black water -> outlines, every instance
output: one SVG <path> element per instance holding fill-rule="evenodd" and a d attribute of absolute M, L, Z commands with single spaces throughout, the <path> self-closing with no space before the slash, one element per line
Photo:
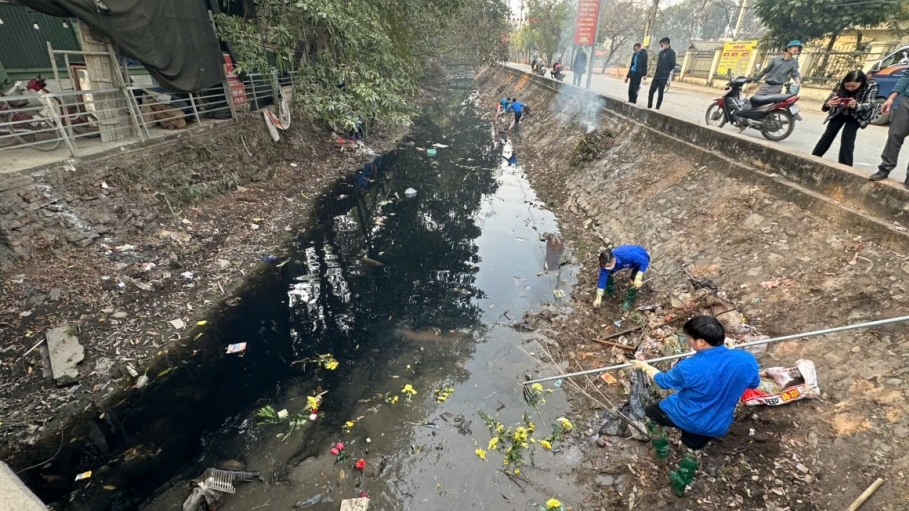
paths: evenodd
<path fill-rule="evenodd" d="M 167 509 L 187 495 L 187 481 L 222 459 L 241 459 L 257 470 L 272 470 L 276 481 L 293 480 L 292 467 L 324 452 L 324 442 L 338 435 L 344 422 L 363 412 L 362 398 L 397 389 L 406 381 L 419 382 L 422 392 L 435 383 L 464 384 L 470 410 L 488 389 L 514 394 L 515 383 L 537 362 L 512 349 L 520 340 L 511 331 L 489 334 L 498 324 L 518 320 L 525 309 L 554 300 L 552 291 L 565 282 L 558 272 L 542 275 L 545 246 L 538 238 L 545 230 L 556 231 L 555 219 L 536 200 L 509 153 L 471 107 L 462 104 L 467 92 L 452 91 L 449 100 L 429 109 L 417 125 L 410 143 L 371 162 L 352 178 L 339 182 L 319 202 L 318 212 L 302 236 L 288 248 L 287 265 L 273 268 L 254 284 L 237 307 L 228 308 L 192 348 L 199 351 L 184 361 L 173 360 L 173 370 L 109 409 L 100 411 L 91 421 L 65 433 L 63 450 L 50 465 L 25 473 L 27 483 L 43 500 L 55 502 L 58 509 L 91 510 Z M 327 412 L 296 440 L 282 444 L 271 437 L 281 426 L 265 432 L 251 426 L 252 411 L 266 403 L 298 413 L 305 394 L 328 389 L 322 408 Z M 371 430 L 376 446 L 391 451 L 413 441 L 416 434 L 401 431 L 402 420 L 421 420 L 410 415 L 433 412 L 431 399 L 413 412 L 401 408 Z M 333 372 L 292 362 L 330 352 L 342 364 Z M 225 345 L 247 341 L 248 349 L 241 355 L 224 355 Z M 419 150 L 435 143 L 448 145 L 434 159 Z M 489 344 L 483 357 L 496 358 L 499 362 L 476 361 L 477 341 Z M 88 482 L 73 483 L 74 475 L 90 469 L 95 473 Z M 390 493 L 390 503 L 416 493 L 413 489 Z M 405 334 L 441 333 L 440 338 L 416 339 Z M 416 198 L 405 197 L 406 188 L 417 189 Z M 469 382 L 478 394 L 470 396 Z"/>

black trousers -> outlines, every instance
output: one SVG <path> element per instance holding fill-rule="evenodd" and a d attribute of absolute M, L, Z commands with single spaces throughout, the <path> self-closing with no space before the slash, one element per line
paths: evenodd
<path fill-rule="evenodd" d="M 634 73 L 630 75 L 628 92 L 629 102 L 636 103 L 640 86 L 642 80 L 642 76 Z"/>
<path fill-rule="evenodd" d="M 841 113 L 832 118 L 827 122 L 827 126 L 825 132 L 817 143 L 812 153 L 815 156 L 823 156 L 830 147 L 841 128 L 842 134 L 838 159 L 839 163 L 850 166 L 853 166 L 853 156 L 857 132 L 860 127 L 858 123 L 853 117 Z"/>
<path fill-rule="evenodd" d="M 652 108 L 653 104 L 653 100 L 654 94 L 657 90 L 659 92 L 657 101 L 656 105 L 656 109 L 660 109 L 663 100 L 664 90 L 668 80 L 667 78 L 654 78 L 651 82 L 648 99 L 648 108 Z"/>
<path fill-rule="evenodd" d="M 705 447 L 713 437 L 705 436 L 684 431 L 675 424 L 672 420 L 660 407 L 660 400 L 651 404 L 645 408 L 645 415 L 658 424 L 665 427 L 671 427 L 680 430 L 682 434 L 681 439 L 683 445 L 693 450 L 699 450 Z"/>

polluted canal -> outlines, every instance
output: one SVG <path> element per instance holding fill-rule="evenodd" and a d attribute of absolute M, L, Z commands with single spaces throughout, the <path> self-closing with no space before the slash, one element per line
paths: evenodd
<path fill-rule="evenodd" d="M 553 497 L 570 504 L 581 500 L 571 469 L 581 461 L 581 433 L 559 419 L 570 414 L 563 389 L 551 384 L 526 394 L 520 382 L 539 371 L 542 345 L 510 327 L 535 308 L 566 302 L 575 276 L 557 237 L 558 221 L 535 196 L 507 139 L 499 139 L 490 123 L 479 118 L 467 94 L 436 105 L 415 125 L 412 137 L 321 197 L 318 213 L 281 260 L 211 327 L 206 336 L 219 350 L 181 365 L 88 426 L 82 451 L 64 450 L 55 466 L 94 474 L 57 495 L 59 509 L 172 511 L 181 507 L 207 468 L 256 471 L 259 477 L 233 483 L 235 494 L 213 490 L 217 510 L 338 510 L 342 500 L 368 495 L 373 510 L 537 510 Z M 226 354 L 226 346 L 246 342 L 245 352 Z M 35 490 L 48 496 L 53 488 L 37 483 Z M 103 444 L 103 452 L 89 452 L 94 444 Z"/>

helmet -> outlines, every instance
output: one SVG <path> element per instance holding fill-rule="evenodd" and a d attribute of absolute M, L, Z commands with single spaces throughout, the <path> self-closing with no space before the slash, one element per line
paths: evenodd
<path fill-rule="evenodd" d="M 786 49 L 790 48 L 795 46 L 799 48 L 800 52 L 803 48 L 803 46 L 800 40 L 792 40 L 787 44 Z"/>

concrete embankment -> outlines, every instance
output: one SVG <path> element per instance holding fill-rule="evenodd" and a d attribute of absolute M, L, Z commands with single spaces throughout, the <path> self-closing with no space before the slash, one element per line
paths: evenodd
<path fill-rule="evenodd" d="M 493 105 L 500 97 L 517 97 L 532 110 L 511 138 L 538 194 L 557 212 L 584 268 L 575 295 L 577 310 L 567 323 L 575 325 L 559 338 L 563 350 L 580 352 L 590 332 L 603 331 L 604 311 L 592 309 L 596 253 L 604 244 L 644 244 L 653 255 L 651 293 L 665 295 L 689 292 L 687 272 L 710 281 L 737 307 L 723 321 L 750 325 L 765 335 L 785 334 L 909 314 L 909 239 L 900 224 L 907 225 L 908 191 L 892 184 L 872 184 L 859 175 L 813 158 L 782 152 L 769 143 L 746 140 L 713 128 L 697 125 L 509 69 L 495 69 L 480 78 L 484 104 Z M 909 402 L 904 390 L 909 371 L 909 336 L 904 325 L 783 343 L 773 348 L 761 360 L 762 366 L 790 366 L 801 357 L 816 362 L 823 392 L 822 400 L 751 412 L 762 419 L 748 424 L 764 436 L 761 455 L 745 456 L 750 468 L 743 472 L 730 461 L 743 455 L 720 444 L 710 454 L 724 480 L 706 476 L 691 496 L 751 509 L 834 509 L 858 496 L 878 475 L 889 481 L 874 497 L 874 505 L 887 510 L 900 510 L 909 489 L 903 474 L 909 467 L 909 457 L 900 447 L 909 437 Z M 773 457 L 802 460 L 786 491 L 778 490 Z M 614 447 L 605 461 L 593 461 L 600 474 L 623 474 L 623 445 Z M 653 496 L 634 503 L 648 509 L 668 509 L 660 496 L 665 475 L 654 471 Z M 629 506 L 628 496 L 604 487 L 606 493 Z M 772 421 L 788 426 L 773 430 Z"/>

